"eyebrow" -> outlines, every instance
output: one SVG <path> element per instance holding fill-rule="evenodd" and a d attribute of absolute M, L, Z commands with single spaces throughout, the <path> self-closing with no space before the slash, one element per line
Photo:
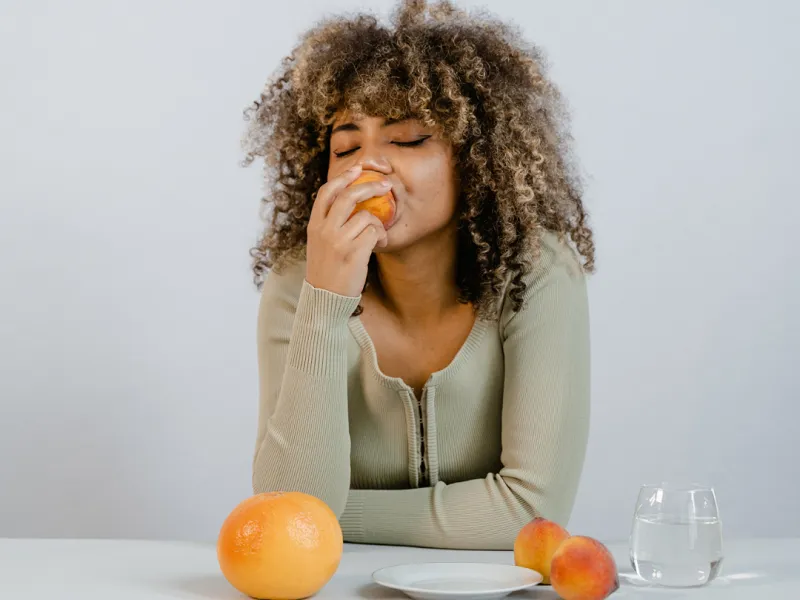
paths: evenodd
<path fill-rule="evenodd" d="M 347 122 L 336 127 L 331 131 L 331 135 L 341 131 L 360 131 L 360 129 L 356 123 L 352 122 Z M 401 118 L 391 119 L 387 119 L 382 123 L 381 127 L 387 127 L 399 123 L 410 120 L 410 117 L 403 117 Z"/>

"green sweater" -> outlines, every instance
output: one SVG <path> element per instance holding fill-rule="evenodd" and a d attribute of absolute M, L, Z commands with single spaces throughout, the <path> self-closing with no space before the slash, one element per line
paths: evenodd
<path fill-rule="evenodd" d="M 432 374 L 419 401 L 403 379 L 385 376 L 380 370 L 373 345 L 358 316 L 351 316 L 360 300 L 315 288 L 305 281 L 305 264 L 301 261 L 268 275 L 263 286 L 258 319 L 258 353 L 260 390 L 259 419 L 253 465 L 253 491 L 299 490 L 322 498 L 338 516 L 346 542 L 466 549 L 511 549 L 519 528 L 539 514 L 567 526 L 583 465 L 589 429 L 590 379 L 589 324 L 586 283 L 576 253 L 552 234 L 543 235 L 541 255 L 527 279 L 524 309 L 514 314 L 505 294 L 499 319 L 477 321 L 457 355 L 447 367 Z"/>

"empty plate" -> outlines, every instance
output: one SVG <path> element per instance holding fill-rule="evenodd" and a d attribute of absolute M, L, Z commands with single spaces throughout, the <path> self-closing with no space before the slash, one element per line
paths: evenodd
<path fill-rule="evenodd" d="M 373 580 L 380 585 L 401 591 L 415 600 L 433 600 L 472 599 L 489 600 L 502 598 L 515 591 L 532 587 L 540 583 L 543 578 L 541 574 L 529 569 L 510 565 L 486 563 L 418 563 L 398 565 L 381 569 L 373 573 Z"/>

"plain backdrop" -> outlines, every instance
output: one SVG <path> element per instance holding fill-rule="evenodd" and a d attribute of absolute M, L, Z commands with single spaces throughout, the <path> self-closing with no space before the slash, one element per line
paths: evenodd
<path fill-rule="evenodd" d="M 387 1 L 197 2 L 170 0 L 138 2 L 2 0 L 0 15 L 0 536 L 172 538 L 213 541 L 227 512 L 248 495 L 257 413 L 255 322 L 258 295 L 251 279 L 249 250 L 260 232 L 261 164 L 241 169 L 242 114 L 303 30 L 327 14 L 366 6 L 384 19 L 393 4 Z M 590 445 L 570 530 L 608 540 L 626 539 L 639 484 L 666 479 L 715 485 L 726 536 L 800 536 L 798 442 L 800 346 L 797 173 L 800 94 L 798 79 L 800 3 L 786 1 L 491 1 L 491 12 L 516 24 L 547 52 L 552 76 L 569 101 L 576 147 L 586 182 L 586 201 L 597 237 L 598 271 L 591 281 L 593 403 Z"/>

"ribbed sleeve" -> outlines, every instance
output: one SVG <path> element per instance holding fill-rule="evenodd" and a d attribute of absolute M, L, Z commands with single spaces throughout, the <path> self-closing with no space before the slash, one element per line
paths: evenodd
<path fill-rule="evenodd" d="M 259 312 L 259 372 L 260 386 L 259 429 L 253 467 L 253 492 L 284 490 L 302 491 L 317 496 L 327 503 L 338 516 L 345 506 L 350 480 L 350 449 L 348 429 L 346 344 L 349 331 L 346 322 L 359 303 L 359 298 L 343 296 L 315 288 L 303 279 L 296 305 L 289 283 L 273 271 L 264 284 Z"/>

